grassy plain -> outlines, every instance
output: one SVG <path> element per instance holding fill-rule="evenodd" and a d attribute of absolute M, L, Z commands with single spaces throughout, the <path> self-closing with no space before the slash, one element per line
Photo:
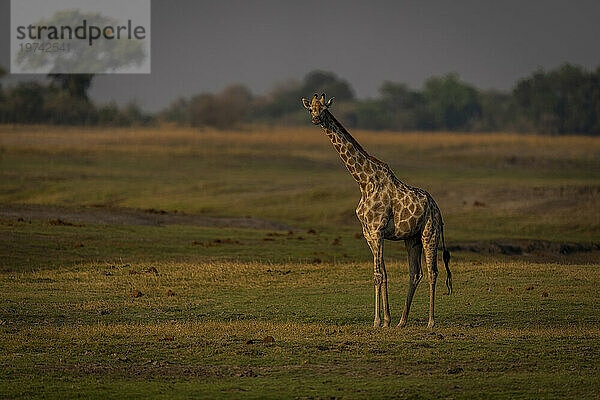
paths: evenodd
<path fill-rule="evenodd" d="M 132 397 L 345 398 L 595 398 L 600 390 L 600 315 L 597 311 L 597 283 L 600 278 L 600 262 L 596 244 L 600 231 L 600 139 L 585 137 L 550 137 L 491 134 L 352 132 L 370 153 L 388 162 L 402 181 L 426 189 L 436 198 L 445 218 L 447 243 L 458 250 L 453 252 L 454 296 L 437 295 L 437 328 L 427 331 L 427 283 L 419 286 L 407 329 L 372 329 L 372 259 L 364 241 L 354 236 L 361 230 L 353 214 L 359 191 L 320 129 L 255 129 L 221 132 L 165 127 L 153 129 L 94 129 L 3 126 L 0 133 L 0 397 L 113 398 Z M 386 248 L 393 322 L 398 322 L 408 280 L 403 244 L 387 243 Z M 472 243 L 486 250 L 466 251 Z M 540 239 L 543 245 L 525 248 Z"/>

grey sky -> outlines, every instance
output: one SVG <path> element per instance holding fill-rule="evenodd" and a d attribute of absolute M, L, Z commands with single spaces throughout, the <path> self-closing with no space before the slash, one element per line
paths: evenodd
<path fill-rule="evenodd" d="M 152 4 L 152 75 L 105 75 L 97 78 L 92 89 L 92 97 L 100 103 L 114 99 L 121 103 L 134 99 L 147 110 L 157 110 L 179 96 L 189 96 L 202 91 L 216 91 L 232 83 L 244 83 L 256 93 L 266 93 L 275 83 L 302 76 L 313 69 L 330 70 L 349 80 L 359 97 L 375 96 L 382 80 L 406 82 L 413 87 L 420 87 L 426 78 L 454 71 L 459 73 L 461 78 L 482 88 L 509 89 L 516 81 L 539 67 L 553 68 L 567 61 L 593 69 L 600 65 L 598 42 L 600 38 L 600 1 L 489 1 L 339 1 L 335 0 L 267 1 L 238 1 L 154 0 Z M 0 0 L 0 64 L 8 68 L 9 22 L 9 0 Z"/>

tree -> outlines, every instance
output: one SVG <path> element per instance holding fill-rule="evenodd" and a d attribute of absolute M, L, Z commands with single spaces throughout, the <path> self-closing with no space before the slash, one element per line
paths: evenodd
<path fill-rule="evenodd" d="M 309 97 L 316 93 L 326 93 L 331 96 L 335 96 L 338 103 L 348 102 L 354 100 L 354 93 L 352 88 L 348 82 L 340 78 L 332 72 L 315 70 L 308 73 L 301 81 L 295 80 L 290 80 L 277 84 L 266 96 L 260 97 L 254 99 L 254 109 L 253 117 L 259 120 L 274 121 L 272 120 L 286 121 L 294 123 L 308 123 L 304 117 L 303 109 L 299 107 L 301 97 Z"/>
<path fill-rule="evenodd" d="M 4 97 L 2 87 L 2 83 L 0 82 L 0 122 L 3 122 L 5 118 L 5 112 L 3 104 Z M 3 79 L 2 78 L 6 73 L 5 69 L 0 65 L 0 80 Z"/>
<path fill-rule="evenodd" d="M 0 78 L 1 80 L 6 73 L 6 70 L 0 65 Z M 0 90 L 2 87 L 1 82 L 0 84 Z"/>
<path fill-rule="evenodd" d="M 189 102 L 186 98 L 180 97 L 170 103 L 168 107 L 160 113 L 160 119 L 168 122 L 172 122 L 183 125 L 189 123 L 189 114 L 190 106 Z"/>
<path fill-rule="evenodd" d="M 556 69 L 548 72 L 541 69 L 533 73 L 530 77 L 520 80 L 513 90 L 512 94 L 519 113 L 525 119 L 531 122 L 535 131 L 547 133 L 583 133 L 598 132 L 597 128 L 599 115 L 595 103 L 599 87 L 597 74 L 585 71 L 582 67 L 566 64 Z"/>
<path fill-rule="evenodd" d="M 472 86 L 460 81 L 457 74 L 452 73 L 441 77 L 433 77 L 428 79 L 425 83 L 423 91 L 423 95 L 426 105 L 429 119 L 429 123 L 421 127 L 425 129 L 445 129 L 450 130 L 469 129 L 469 123 L 479 118 L 481 114 L 481 106 L 479 102 L 477 89 Z"/>
<path fill-rule="evenodd" d="M 189 119 L 192 126 L 209 126 L 221 129 L 230 128 L 240 124 L 245 118 L 249 109 L 252 99 L 251 93 L 244 85 L 233 85 L 226 88 L 221 92 L 217 94 L 204 93 L 191 98 L 189 105 Z"/>
<path fill-rule="evenodd" d="M 4 122 L 21 123 L 38 123 L 45 122 L 46 116 L 43 111 L 45 87 L 37 82 L 21 82 L 7 92 L 6 99 L 3 103 Z"/>
<path fill-rule="evenodd" d="M 352 88 L 346 80 L 340 79 L 337 75 L 332 72 L 317 70 L 308 73 L 304 78 L 301 90 L 303 98 L 309 96 L 313 93 L 319 94 L 324 93 L 336 98 L 338 102 L 351 100 L 354 99 L 354 93 Z"/>
<path fill-rule="evenodd" d="M 52 81 L 62 89 L 68 92 L 72 97 L 87 101 L 89 100 L 87 92 L 91 85 L 94 74 L 48 74 Z"/>
<path fill-rule="evenodd" d="M 424 109 L 425 103 L 422 94 L 417 91 L 412 90 L 405 84 L 385 81 L 379 89 L 382 105 L 386 114 L 387 123 L 385 128 L 403 130 L 416 129 L 422 124 L 421 120 L 423 119 L 425 110 Z"/>
<path fill-rule="evenodd" d="M 591 82 L 592 89 L 590 95 L 591 111 L 590 111 L 593 115 L 593 122 L 590 128 L 590 133 L 600 134 L 600 67 L 598 67 L 592 75 Z"/>
<path fill-rule="evenodd" d="M 43 105 L 40 113 L 45 116 L 42 122 L 63 125 L 87 125 L 96 123 L 96 112 L 95 108 L 91 102 L 82 100 L 69 94 L 69 92 L 61 89 L 50 86 L 44 89 Z"/>
<path fill-rule="evenodd" d="M 226 111 L 231 126 L 236 125 L 245 120 L 251 105 L 253 97 L 249 89 L 243 85 L 239 84 L 235 84 L 227 87 L 218 95 L 218 100 L 220 104 Z"/>
<path fill-rule="evenodd" d="M 299 99 L 307 96 L 302 94 L 303 88 L 302 83 L 297 80 L 290 80 L 276 84 L 270 92 L 263 98 L 259 98 L 255 104 L 256 108 L 256 116 L 260 118 L 266 118 L 271 120 L 280 118 L 285 115 L 298 112 Z"/>
<path fill-rule="evenodd" d="M 511 94 L 495 90 L 479 91 L 479 101 L 481 105 L 481 113 L 480 118 L 473 121 L 472 129 L 478 131 L 501 131 L 513 126 L 515 121 L 514 114 L 514 110 Z"/>

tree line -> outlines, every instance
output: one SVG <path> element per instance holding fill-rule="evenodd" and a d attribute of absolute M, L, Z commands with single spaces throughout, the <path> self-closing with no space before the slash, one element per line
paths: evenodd
<path fill-rule="evenodd" d="M 87 93 L 93 78 L 92 74 L 49 74 L 49 82 L 45 84 L 38 81 L 21 82 L 12 87 L 3 88 L 1 79 L 5 72 L 0 66 L 0 123 L 34 124 L 127 126 L 138 124 L 148 124 L 153 120 L 153 116 L 145 114 L 134 102 L 120 108 L 114 103 L 98 105 L 90 100 Z"/>
<path fill-rule="evenodd" d="M 156 124 L 168 122 L 189 126 L 229 129 L 251 124 L 305 125 L 311 123 L 300 103 L 300 98 L 323 92 L 336 97 L 335 115 L 349 128 L 388 130 L 508 131 L 559 134 L 578 133 L 600 135 L 600 66 L 594 72 L 575 65 L 567 64 L 549 71 L 540 69 L 520 80 L 509 91 L 481 90 L 461 80 L 457 74 L 452 73 L 427 79 L 420 90 L 414 89 L 403 83 L 387 81 L 383 82 L 376 98 L 358 99 L 350 83 L 332 72 L 316 70 L 309 73 L 302 79 L 289 81 L 275 86 L 266 95 L 256 95 L 243 85 L 232 85 L 217 93 L 203 93 L 187 98 L 178 98 L 162 111 L 152 114 L 145 113 L 133 103 L 120 108 L 113 104 L 97 105 L 88 98 L 87 91 L 92 83 L 93 75 L 51 75 L 49 83 L 25 82 L 6 88 L 0 87 L 0 123 L 46 123 L 53 124 L 122 126 Z M 0 85 L 3 72 L 0 68 Z"/>

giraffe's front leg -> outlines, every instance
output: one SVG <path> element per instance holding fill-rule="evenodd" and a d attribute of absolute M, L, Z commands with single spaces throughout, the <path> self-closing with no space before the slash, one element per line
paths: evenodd
<path fill-rule="evenodd" d="M 383 327 L 389 327 L 391 320 L 389 308 L 388 296 L 387 283 L 387 275 L 385 265 L 383 258 L 383 240 L 381 241 L 380 258 L 380 269 L 382 274 L 381 293 L 383 309 Z"/>
<path fill-rule="evenodd" d="M 388 296 L 387 285 L 387 281 L 385 272 L 384 270 L 383 277 L 383 281 L 381 285 L 381 293 L 383 309 L 383 327 L 388 327 L 390 326 L 391 318 L 389 308 Z"/>
<path fill-rule="evenodd" d="M 374 288 L 375 292 L 374 301 L 375 301 L 374 318 L 373 327 L 377 327 L 381 326 L 380 311 L 380 307 L 381 301 L 380 296 L 381 294 L 382 276 L 380 273 L 374 272 Z"/>
<path fill-rule="evenodd" d="M 365 233 L 365 236 L 373 254 L 374 262 L 374 276 L 375 306 L 374 327 L 378 327 L 381 326 L 380 308 L 383 303 L 384 319 L 384 326 L 389 326 L 390 318 L 387 294 L 387 283 L 385 267 L 383 265 L 382 258 L 383 250 L 383 237 L 379 234 L 369 234 Z"/>

